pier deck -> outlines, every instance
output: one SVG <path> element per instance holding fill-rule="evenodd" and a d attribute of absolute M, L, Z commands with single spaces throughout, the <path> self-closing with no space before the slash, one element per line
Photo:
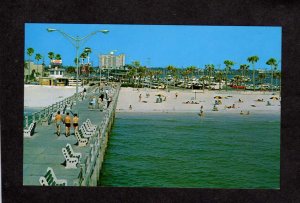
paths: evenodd
<path fill-rule="evenodd" d="M 74 151 L 82 153 L 81 164 L 84 159 L 88 157 L 91 150 L 91 145 L 90 140 L 87 146 L 81 147 L 74 145 L 77 141 L 74 135 L 74 130 L 72 125 L 71 128 L 71 136 L 65 138 L 65 126 L 62 126 L 60 136 L 56 136 L 56 127 L 53 121 L 49 126 L 42 126 L 41 123 L 37 123 L 34 135 L 28 138 L 24 136 L 23 159 L 23 185 L 40 185 L 39 180 L 40 177 L 45 175 L 47 168 L 49 167 L 53 168 L 55 174 L 58 179 L 66 179 L 68 186 L 78 185 L 78 179 L 82 169 L 78 166 L 77 169 L 65 169 L 65 166 L 61 165 L 65 160 L 61 149 L 66 146 L 67 143 L 71 144 Z M 78 114 L 79 118 L 79 127 L 88 117 L 93 124 L 100 126 L 101 122 L 106 119 L 105 114 L 107 114 L 109 110 L 90 109 L 88 108 L 90 96 L 94 95 L 98 96 L 100 93 L 90 93 L 85 100 L 76 102 L 76 105 L 73 105 L 71 111 Z M 115 106 L 116 100 L 111 103 L 114 112 Z M 114 93 L 118 94 L 118 90 Z M 70 112 L 70 110 L 66 110 L 66 112 Z M 118 95 L 115 95 L 115 99 Z M 73 117 L 71 112 L 70 115 Z"/>

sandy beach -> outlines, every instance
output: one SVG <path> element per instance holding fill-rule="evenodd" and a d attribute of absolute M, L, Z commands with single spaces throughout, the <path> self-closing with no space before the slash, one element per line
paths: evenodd
<path fill-rule="evenodd" d="M 205 93 L 201 90 L 173 90 L 169 91 L 144 88 L 137 89 L 129 88 L 121 88 L 117 105 L 117 112 L 199 112 L 202 105 L 203 107 L 203 112 L 211 112 L 215 103 L 214 96 L 222 96 L 221 100 L 222 104 L 216 105 L 220 114 L 221 112 L 228 113 L 230 112 L 237 113 L 250 111 L 250 113 L 256 112 L 257 113 L 280 113 L 281 106 L 280 105 L 280 98 L 277 92 L 273 95 L 269 92 L 252 92 L 240 90 L 241 91 L 213 91 L 205 90 Z M 161 93 L 163 101 L 166 97 L 166 100 L 161 103 L 156 103 L 157 95 Z M 279 98 L 278 100 L 269 98 L 275 97 Z M 139 101 L 139 96 L 141 93 L 141 101 Z M 269 100 L 270 106 L 266 105 Z M 146 94 L 150 95 L 147 99 Z M 128 108 L 131 104 L 132 109 Z M 177 91 L 178 97 L 175 96 Z M 238 102 L 240 98 L 242 102 Z M 264 101 L 257 101 L 258 99 Z M 233 105 L 236 108 L 232 108 Z"/>
<path fill-rule="evenodd" d="M 217 113 L 228 113 L 230 112 L 234 113 L 247 112 L 247 111 L 259 113 L 280 113 L 281 105 L 280 107 L 280 98 L 278 94 L 272 95 L 272 93 L 268 92 L 231 91 L 213 91 L 205 90 L 205 93 L 201 90 L 172 90 L 170 91 L 145 88 L 121 88 L 117 105 L 117 112 L 199 112 L 202 105 L 203 107 L 203 112 L 212 112 L 213 107 L 216 99 L 213 97 L 220 96 L 222 104 L 216 105 L 218 109 Z M 37 85 L 24 85 L 24 107 L 46 107 L 64 99 L 74 94 L 76 90 L 76 87 L 41 86 Z M 159 94 L 161 94 L 162 102 L 160 103 L 156 103 Z M 269 99 L 276 96 L 279 100 Z M 79 87 L 79 91 L 82 91 L 83 87 Z M 267 106 L 268 100 L 271 105 Z M 141 93 L 141 100 L 138 98 Z M 128 108 L 131 104 L 132 109 Z M 148 98 L 145 94 L 149 94 Z M 264 101 L 256 101 L 259 99 Z M 178 96 L 176 99 L 176 92 Z M 243 102 L 239 102 L 240 99 Z M 234 108 L 232 108 L 234 103 Z"/>
<path fill-rule="evenodd" d="M 76 91 L 76 87 L 68 86 L 50 86 L 30 85 L 24 85 L 24 107 L 45 107 L 51 105 L 68 97 L 73 95 Z M 81 91 L 84 89 L 81 87 L 79 87 L 79 91 Z"/>

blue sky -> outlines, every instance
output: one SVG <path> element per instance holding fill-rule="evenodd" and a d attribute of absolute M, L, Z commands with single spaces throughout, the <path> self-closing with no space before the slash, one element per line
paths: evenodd
<path fill-rule="evenodd" d="M 34 56 L 37 52 L 44 56 L 46 65 L 49 64 L 48 52 L 52 51 L 61 55 L 64 65 L 71 65 L 75 66 L 74 61 L 76 54 L 75 47 L 65 38 L 58 32 L 47 32 L 46 28 L 56 28 L 75 37 L 76 36 L 83 37 L 97 30 L 109 29 L 110 33 L 106 34 L 98 33 L 90 38 L 81 48 L 79 54 L 87 47 L 92 48 L 91 59 L 94 67 L 99 65 L 98 54 L 106 54 L 113 50 L 118 50 L 115 54 L 126 54 L 126 63 L 130 63 L 135 60 L 140 61 L 142 65 L 154 67 L 164 67 L 171 65 L 180 68 L 193 65 L 200 68 L 204 67 L 205 64 L 214 64 L 216 68 L 224 68 L 224 60 L 231 60 L 236 63 L 234 69 L 238 68 L 240 64 L 246 63 L 249 56 L 257 55 L 260 59 L 256 65 L 257 68 L 265 69 L 269 69 L 265 62 L 272 57 L 281 62 L 281 27 L 249 26 L 202 26 L 172 25 L 122 25 L 100 24 L 47 24 L 27 23 L 25 26 L 25 47 L 24 54 L 25 60 L 27 60 L 26 49 L 32 47 L 35 51 Z M 281 69 L 280 63 L 278 68 Z"/>

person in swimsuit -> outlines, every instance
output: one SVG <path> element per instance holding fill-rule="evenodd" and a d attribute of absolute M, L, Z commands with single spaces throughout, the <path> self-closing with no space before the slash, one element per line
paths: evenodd
<path fill-rule="evenodd" d="M 79 119 L 76 113 L 75 112 L 73 120 L 74 133 L 76 132 L 74 131 L 78 131 L 78 127 Z"/>
<path fill-rule="evenodd" d="M 56 133 L 59 137 L 60 135 L 60 130 L 62 122 L 62 117 L 60 113 L 60 111 L 58 111 L 55 117 L 56 129 Z"/>
<path fill-rule="evenodd" d="M 71 120 L 71 116 L 70 118 L 68 111 L 66 114 L 65 120 L 64 118 L 64 122 L 66 127 L 66 134 L 65 132 L 66 136 L 66 137 L 70 136 L 70 132 Z"/>

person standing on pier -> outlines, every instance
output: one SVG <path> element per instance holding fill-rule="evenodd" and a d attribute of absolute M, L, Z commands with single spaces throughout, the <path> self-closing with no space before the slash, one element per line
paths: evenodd
<path fill-rule="evenodd" d="M 107 88 L 105 91 L 105 98 L 108 99 L 108 94 L 109 92 Z"/>
<path fill-rule="evenodd" d="M 100 99 L 101 97 L 101 102 L 103 102 L 104 96 L 103 92 L 102 94 L 101 92 Z"/>
<path fill-rule="evenodd" d="M 86 88 L 84 88 L 83 93 L 83 99 L 87 98 L 86 97 Z"/>
<path fill-rule="evenodd" d="M 74 134 L 76 130 L 77 131 L 78 131 L 78 127 L 79 119 L 77 114 L 75 112 L 73 120 Z"/>
<path fill-rule="evenodd" d="M 102 102 L 103 100 L 100 95 L 97 102 L 98 103 L 98 107 L 101 111 L 102 109 L 102 107 L 103 103 Z"/>
<path fill-rule="evenodd" d="M 59 137 L 60 135 L 60 131 L 62 120 L 62 114 L 61 116 L 60 111 L 58 111 L 55 117 L 56 129 L 56 133 Z"/>
<path fill-rule="evenodd" d="M 143 95 L 139 94 L 139 102 L 141 102 L 142 96 Z"/>
<path fill-rule="evenodd" d="M 112 101 L 112 97 L 110 96 L 109 96 L 107 102 L 107 109 Z"/>
<path fill-rule="evenodd" d="M 65 136 L 67 137 L 70 136 L 70 131 L 71 121 L 71 117 L 70 117 L 68 112 L 67 111 L 65 119 L 64 120 L 64 121 L 66 128 Z"/>

